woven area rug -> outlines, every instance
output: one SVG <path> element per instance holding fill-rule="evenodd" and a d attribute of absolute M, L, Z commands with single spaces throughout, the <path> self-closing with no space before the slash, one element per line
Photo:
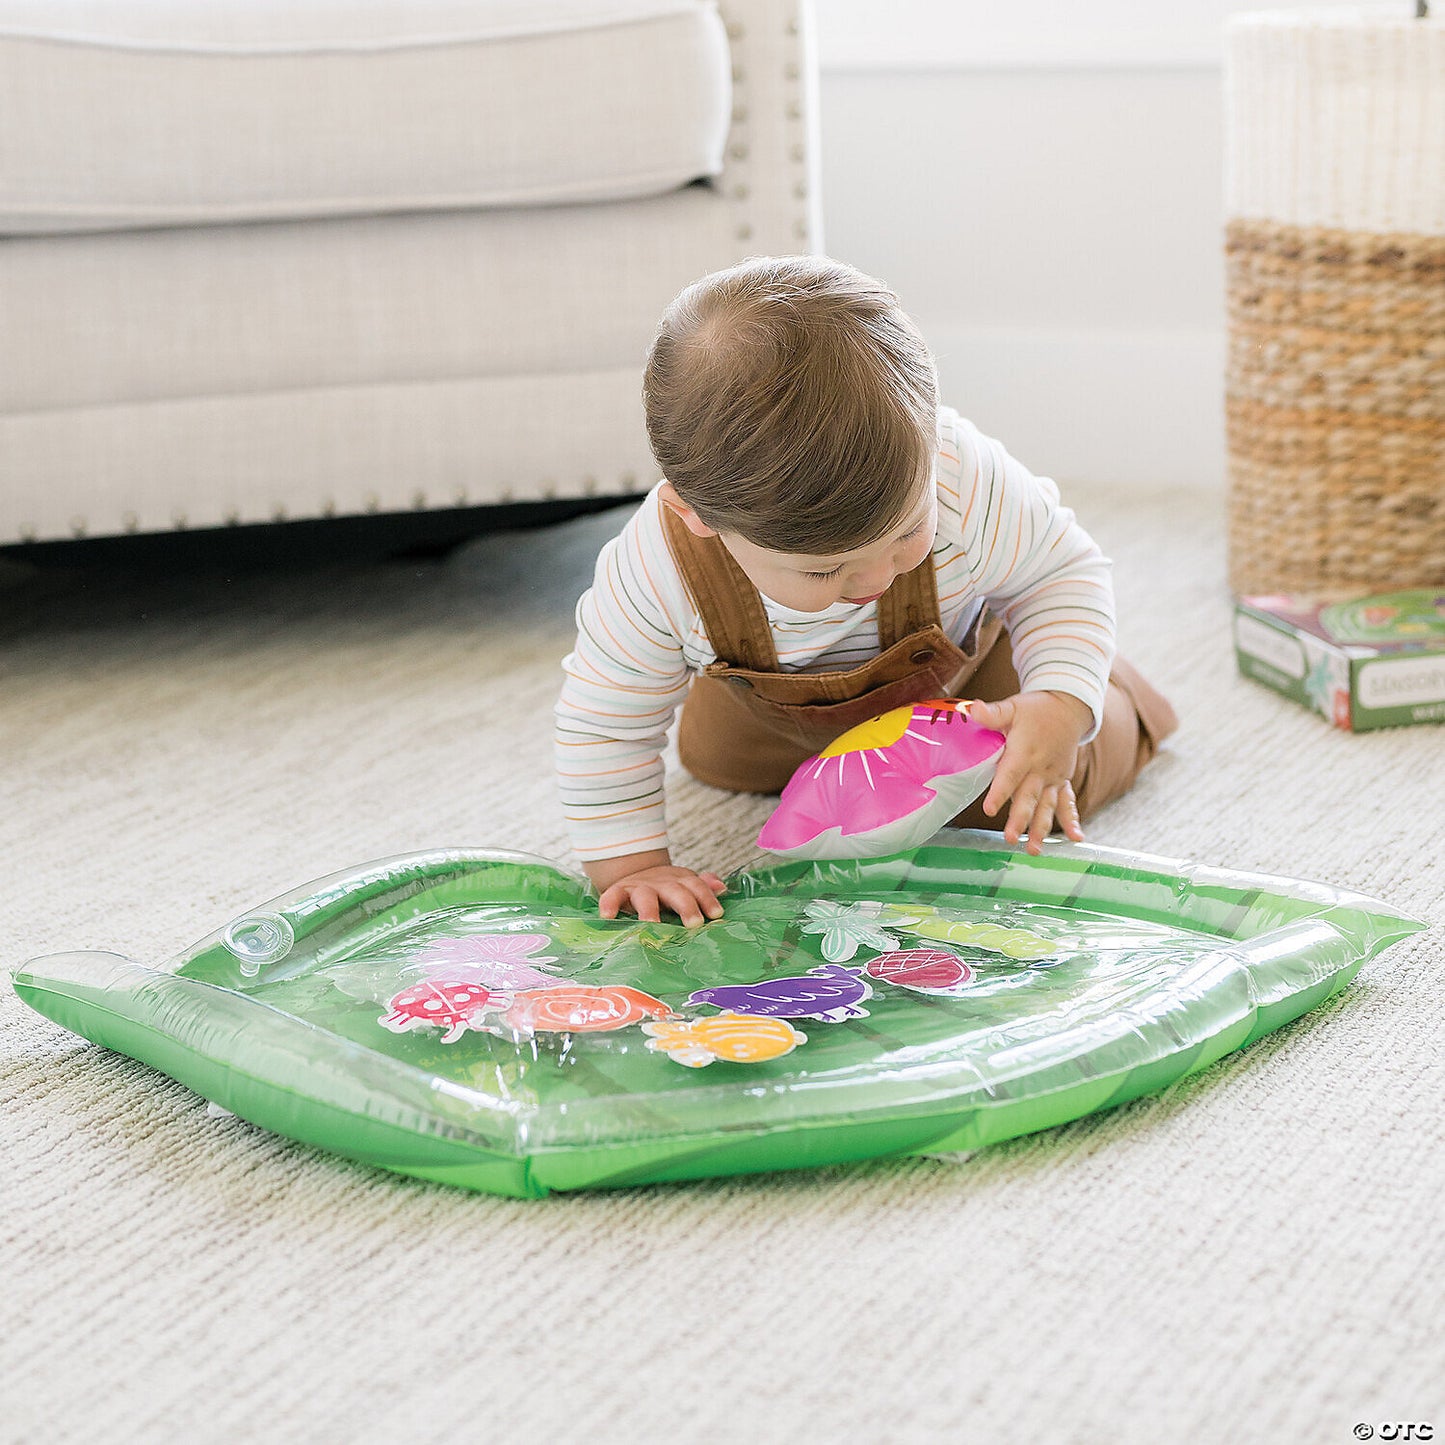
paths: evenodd
<path fill-rule="evenodd" d="M 1440 1320 L 1445 1072 L 1441 1036 L 1445 855 L 1441 727 L 1350 737 L 1233 674 L 1219 496 L 1076 488 L 1068 498 L 1115 560 L 1123 647 L 1176 701 L 1184 727 L 1135 791 L 1094 820 L 1090 841 L 1233 867 L 1314 877 L 1377 894 L 1437 925 L 1377 960 L 1332 1004 L 1159 1097 L 955 1160 L 914 1160 L 514 1203 L 395 1177 L 260 1132 L 144 1067 L 81 1042 L 0 991 L 0 1441 L 407 1441 L 1348 1441 L 1358 1425 L 1445 1420 Z M 8 761 L 0 788 L 0 967 L 49 951 L 100 946 L 155 963 L 277 892 L 372 858 L 443 845 L 503 846 L 568 860 L 549 773 L 549 720 L 576 597 L 620 512 L 482 539 L 439 562 L 350 562 L 238 575 L 133 576 L 0 565 L 0 727 Z M 670 796 L 677 854 L 722 871 L 750 862 L 767 801 L 728 797 L 679 777 Z"/>

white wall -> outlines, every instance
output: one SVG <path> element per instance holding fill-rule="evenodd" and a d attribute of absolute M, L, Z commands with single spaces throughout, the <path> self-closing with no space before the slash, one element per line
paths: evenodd
<path fill-rule="evenodd" d="M 1006 66 L 1030 69 L 1056 65 L 1072 69 L 1098 66 L 1151 68 L 1218 64 L 1222 55 L 1222 27 L 1229 14 L 1300 6 L 1284 0 L 1025 0 L 886 0 L 813 0 L 819 17 L 822 62 L 827 68 L 956 68 L 960 66 Z M 1398 15 L 1413 14 L 1413 0 L 1306 0 L 1310 9 L 1344 6 Z"/>
<path fill-rule="evenodd" d="M 1030 467 L 1058 478 L 1215 487 L 1224 482 L 1221 25 L 1227 11 L 1259 7 L 1218 0 L 1041 0 L 1028 6 L 980 0 L 816 0 L 821 60 L 822 187 L 825 249 L 883 278 L 896 289 L 938 353 L 945 398 L 1001 439 Z"/>

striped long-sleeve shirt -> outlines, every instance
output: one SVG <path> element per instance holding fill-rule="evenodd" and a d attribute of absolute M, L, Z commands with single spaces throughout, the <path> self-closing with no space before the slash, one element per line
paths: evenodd
<path fill-rule="evenodd" d="M 668 729 L 695 673 L 717 659 L 667 543 L 657 487 L 653 489 L 621 532 L 599 554 L 593 586 L 578 601 L 576 649 L 564 660 L 564 682 L 556 709 L 556 755 L 562 801 L 576 855 L 590 861 L 666 847 L 662 753 Z M 940 408 L 936 465 L 938 528 L 933 549 L 943 629 L 960 641 L 985 602 L 1005 621 L 1023 689 L 1060 691 L 1079 698 L 1092 710 L 1097 731 L 1114 647 L 1114 611 L 1109 562 L 1060 500 L 1055 483 L 1033 474 L 951 408 Z M 838 603 L 821 612 L 805 614 L 762 597 L 782 670 L 829 671 L 853 668 L 879 651 L 876 603 Z"/>

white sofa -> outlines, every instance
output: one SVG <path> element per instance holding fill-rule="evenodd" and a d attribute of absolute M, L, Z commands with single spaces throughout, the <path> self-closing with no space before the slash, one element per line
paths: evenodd
<path fill-rule="evenodd" d="M 0 0 L 0 543 L 639 492 L 654 479 L 638 399 L 642 360 L 660 308 L 688 280 L 747 255 L 821 249 L 809 0 L 63 0 Z"/>

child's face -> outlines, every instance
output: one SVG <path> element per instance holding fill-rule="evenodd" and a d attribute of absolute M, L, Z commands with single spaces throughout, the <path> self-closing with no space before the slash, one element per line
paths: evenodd
<path fill-rule="evenodd" d="M 931 476 L 912 509 L 890 533 L 879 541 L 848 552 L 828 555 L 795 554 L 770 550 L 733 533 L 719 533 L 720 540 L 758 590 L 778 604 L 803 612 L 821 612 L 840 602 L 862 605 L 879 598 L 896 577 L 917 567 L 932 551 L 937 527 L 937 492 Z"/>

